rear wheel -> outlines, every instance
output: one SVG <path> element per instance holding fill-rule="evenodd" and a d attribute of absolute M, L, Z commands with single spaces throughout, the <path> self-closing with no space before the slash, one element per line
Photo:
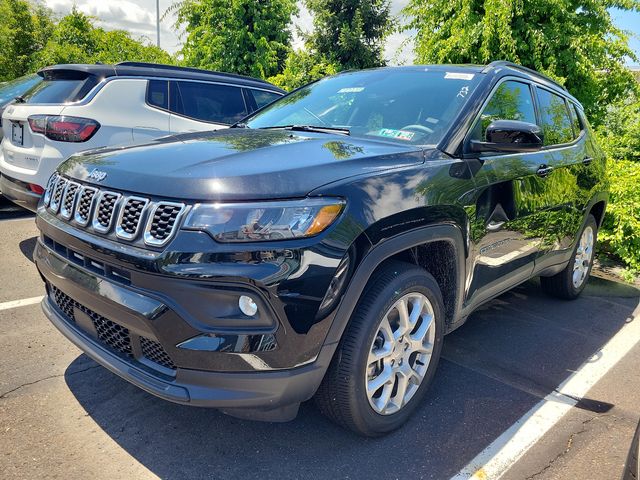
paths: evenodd
<path fill-rule="evenodd" d="M 553 276 L 549 277 L 541 277 L 541 284 L 544 291 L 550 295 L 560 298 L 569 300 L 577 298 L 585 287 L 587 283 L 593 264 L 594 258 L 594 252 L 597 239 L 597 223 L 594 217 L 590 214 L 587 219 L 578 239 L 573 255 L 564 270 Z"/>
<path fill-rule="evenodd" d="M 323 413 L 337 423 L 364 436 L 378 436 L 398 428 L 406 421 L 419 404 L 433 378 L 441 350 L 444 326 L 444 311 L 441 293 L 436 281 L 428 272 L 411 264 L 391 261 L 373 276 L 359 302 L 316 396 L 316 402 Z"/>

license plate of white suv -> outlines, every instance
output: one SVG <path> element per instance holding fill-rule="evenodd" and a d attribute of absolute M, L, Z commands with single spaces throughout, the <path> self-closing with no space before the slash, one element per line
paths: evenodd
<path fill-rule="evenodd" d="M 15 122 L 12 122 L 12 142 L 17 145 L 22 145 L 23 143 L 23 125 L 19 123 Z"/>

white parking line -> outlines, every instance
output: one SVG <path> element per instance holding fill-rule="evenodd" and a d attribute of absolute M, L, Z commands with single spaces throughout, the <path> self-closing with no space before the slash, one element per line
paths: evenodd
<path fill-rule="evenodd" d="M 572 374 L 553 392 L 549 394 L 481 452 L 451 480 L 475 479 L 480 480 L 499 479 L 512 466 L 534 445 L 567 413 L 575 406 L 600 379 L 640 341 L 640 306 L 633 313 L 633 318 L 618 331 L 605 345 Z"/>
<path fill-rule="evenodd" d="M 43 298 L 43 296 L 37 296 L 39 297 L 34 297 L 18 300 L 0 303 L 0 311 L 14 308 L 23 306 L 32 305 L 40 302 Z"/>

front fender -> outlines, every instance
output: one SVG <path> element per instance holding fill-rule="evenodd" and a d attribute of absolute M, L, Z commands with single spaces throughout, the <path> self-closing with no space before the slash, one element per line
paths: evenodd
<path fill-rule="evenodd" d="M 353 274 L 344 294 L 326 338 L 325 345 L 335 344 L 339 341 L 366 286 L 375 270 L 386 260 L 398 253 L 416 246 L 436 241 L 448 241 L 453 247 L 455 252 L 456 274 L 456 284 L 455 305 L 452 324 L 456 320 L 462 307 L 465 269 L 465 251 L 463 235 L 460 229 L 452 224 L 439 224 L 415 229 L 395 236 L 382 241 L 370 250 L 361 261 Z"/>

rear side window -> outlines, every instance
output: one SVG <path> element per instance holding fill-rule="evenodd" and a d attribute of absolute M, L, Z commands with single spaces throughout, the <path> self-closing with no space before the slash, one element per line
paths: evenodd
<path fill-rule="evenodd" d="M 487 128 L 494 120 L 516 120 L 536 124 L 536 119 L 531 90 L 528 84 L 515 81 L 506 81 L 498 86 L 494 93 L 482 112 L 479 120 L 474 127 L 472 134 L 472 139 L 485 141 Z"/>
<path fill-rule="evenodd" d="M 574 104 L 570 103 L 569 106 L 569 110 L 571 117 L 573 127 L 574 131 L 574 137 L 577 138 L 580 134 L 580 132 L 584 129 L 581 123 L 577 112 L 577 108 Z"/>
<path fill-rule="evenodd" d="M 170 104 L 170 111 L 194 119 L 209 122 L 227 124 L 233 124 L 248 114 L 241 88 L 232 86 L 195 82 L 171 81 Z"/>
<path fill-rule="evenodd" d="M 544 145 L 548 146 L 569 143 L 573 141 L 574 137 L 572 121 L 564 98 L 549 91 L 541 88 L 537 88 L 538 97 L 544 141 Z"/>
<path fill-rule="evenodd" d="M 246 89 L 253 98 L 257 106 L 257 108 L 261 108 L 281 97 L 282 96 L 278 94 L 273 92 L 264 91 L 262 90 Z"/>
<path fill-rule="evenodd" d="M 88 75 L 84 72 L 62 71 L 60 72 L 55 72 L 55 75 L 47 75 L 43 81 L 37 85 L 23 96 L 26 103 L 50 104 L 58 104 L 75 102 L 83 99 L 98 82 L 97 78 L 93 75 Z"/>
<path fill-rule="evenodd" d="M 148 104 L 165 110 L 169 109 L 169 92 L 168 81 L 160 80 L 150 80 L 148 83 L 146 100 Z"/>

